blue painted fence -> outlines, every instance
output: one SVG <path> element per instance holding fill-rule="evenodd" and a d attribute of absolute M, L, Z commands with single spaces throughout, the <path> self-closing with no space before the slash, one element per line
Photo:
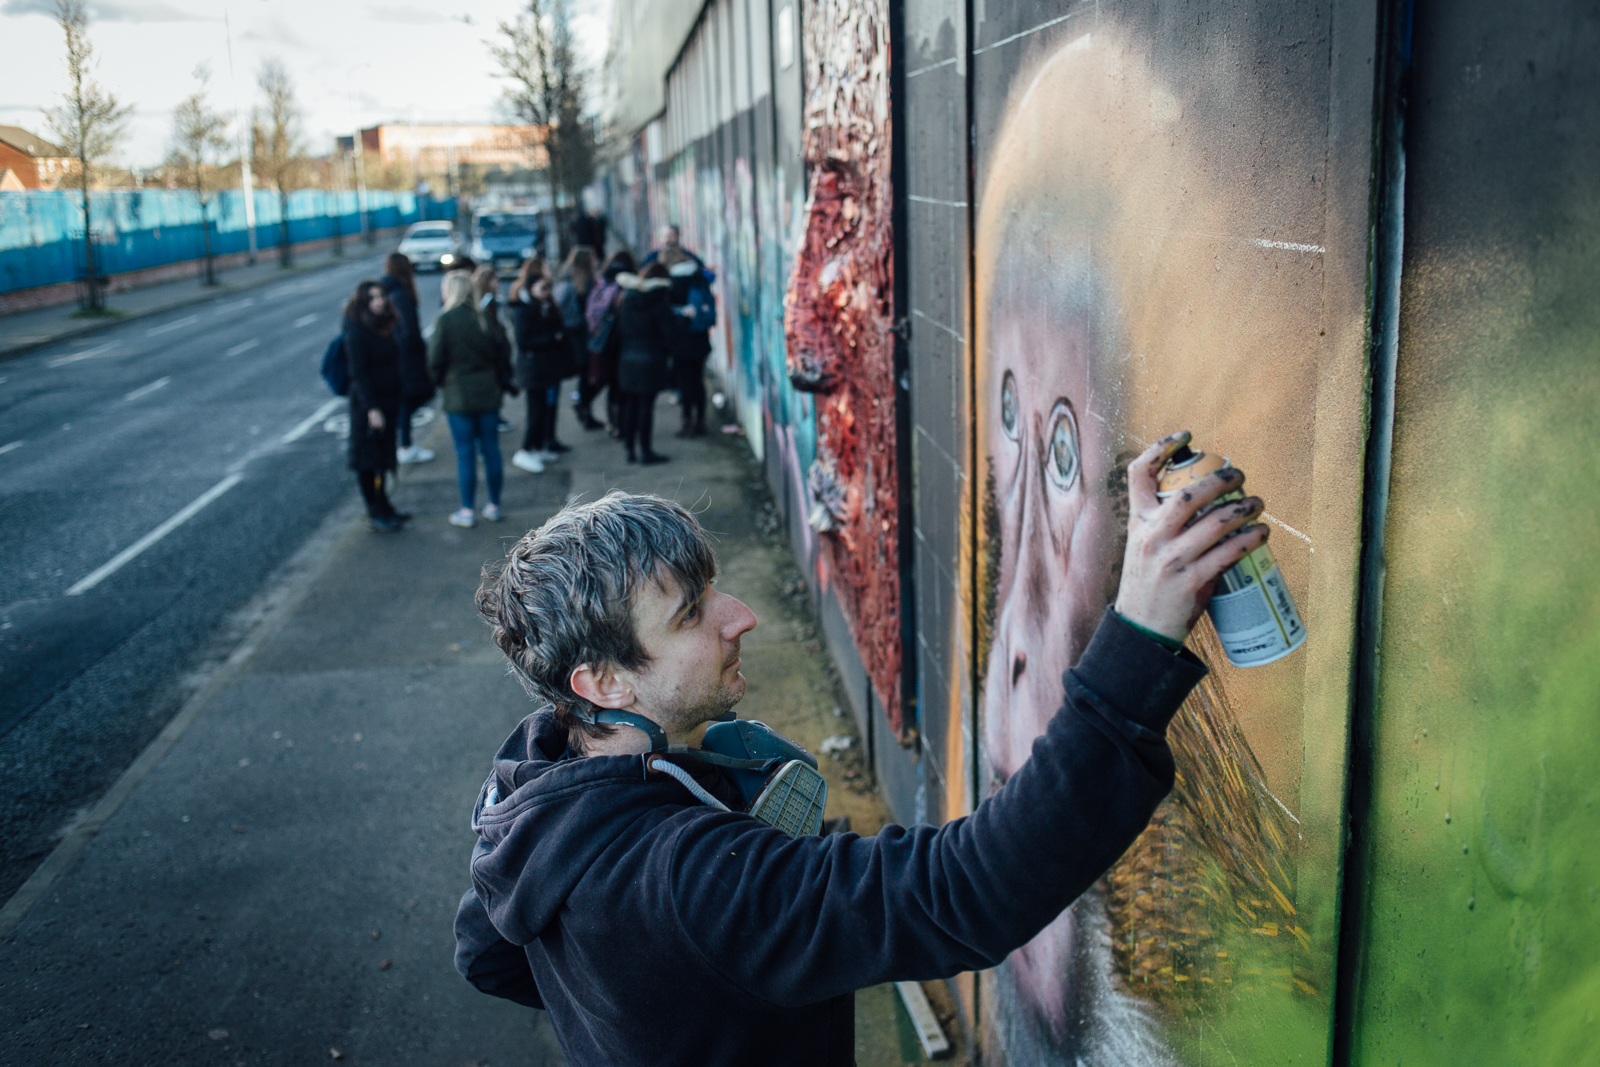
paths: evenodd
<path fill-rule="evenodd" d="M 200 204 L 194 194 L 185 190 L 133 189 L 90 193 L 98 272 L 109 276 L 194 259 L 203 256 Z M 84 275 L 82 194 L 71 191 L 0 192 L 0 293 L 72 281 Z M 362 232 L 357 193 L 307 189 L 291 192 L 286 203 L 290 244 Z M 373 190 L 368 192 L 369 225 L 378 230 L 425 220 L 456 217 L 456 201 L 421 198 L 412 193 Z M 214 254 L 223 255 L 249 248 L 243 196 L 238 189 L 220 191 L 207 207 Z M 257 248 L 276 248 L 282 237 L 280 203 L 277 193 L 260 189 L 254 193 Z"/>

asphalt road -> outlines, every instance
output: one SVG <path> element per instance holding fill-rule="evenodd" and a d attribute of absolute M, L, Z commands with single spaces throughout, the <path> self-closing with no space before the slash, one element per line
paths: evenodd
<path fill-rule="evenodd" d="M 358 279 L 378 275 L 382 260 L 365 256 L 334 268 L 287 277 L 280 283 L 136 321 L 0 364 L 0 634 L 0 902 L 24 881 L 79 812 L 98 799 L 179 708 L 207 664 L 224 659 L 244 630 L 235 614 L 331 511 L 355 494 L 339 436 L 325 427 L 345 412 L 317 375 L 323 349 L 339 327 L 340 307 Z M 420 284 L 425 323 L 438 308 L 437 284 Z"/>

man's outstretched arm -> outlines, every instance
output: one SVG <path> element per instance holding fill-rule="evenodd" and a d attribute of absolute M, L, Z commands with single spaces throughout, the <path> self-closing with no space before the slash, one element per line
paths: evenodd
<path fill-rule="evenodd" d="M 1140 833 L 1174 779 L 1164 728 L 1205 668 L 1187 651 L 1175 654 L 1139 629 L 1181 640 L 1204 607 L 1218 575 L 1265 537 L 1255 529 L 1235 534 L 1261 512 L 1260 500 L 1235 501 L 1194 520 L 1196 514 L 1243 479 L 1232 470 L 1164 503 L 1154 497 L 1159 467 L 1188 437 L 1178 434 L 1153 446 L 1129 468 L 1131 499 L 1128 556 L 1115 612 L 1109 612 L 1077 666 L 1064 677 L 1064 703 L 1022 768 L 971 816 L 939 827 L 887 828 L 877 836 L 794 840 L 735 816 L 697 815 L 681 831 L 671 858 L 672 904 L 688 945 L 737 985 L 777 1004 L 800 1005 L 886 980 L 927 979 L 993 965 L 1030 939 L 1104 872 Z"/>

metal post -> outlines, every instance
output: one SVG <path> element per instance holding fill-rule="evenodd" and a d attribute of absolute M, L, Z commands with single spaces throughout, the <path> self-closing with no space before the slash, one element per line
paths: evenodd
<path fill-rule="evenodd" d="M 240 164 L 248 247 L 248 260 L 252 266 L 257 264 L 258 255 L 252 167 L 253 141 L 241 120 L 238 104 L 238 98 L 231 47 L 231 26 L 226 8 L 225 11 L 225 28 L 230 74 L 230 89 L 234 98 L 235 123 L 238 130 Z"/>
<path fill-rule="evenodd" d="M 364 167 L 364 134 L 358 130 L 355 148 L 355 165 L 358 187 L 358 208 L 361 218 L 361 224 L 364 240 L 369 246 L 375 244 L 375 235 L 370 221 L 368 193 Z"/>

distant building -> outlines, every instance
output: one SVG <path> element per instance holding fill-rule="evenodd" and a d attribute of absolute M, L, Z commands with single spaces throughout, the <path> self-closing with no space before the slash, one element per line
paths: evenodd
<path fill-rule="evenodd" d="M 531 167 L 540 168 L 546 165 L 542 130 L 536 126 L 517 125 L 419 124 L 391 123 L 360 130 L 364 154 L 375 154 L 384 166 L 414 166 L 419 173 L 438 173 L 466 164 L 481 168 L 499 167 L 510 169 Z"/>
<path fill-rule="evenodd" d="M 58 146 L 20 127 L 0 124 L 0 190 L 17 191 L 29 189 L 54 188 L 61 179 L 76 171 L 77 161 Z"/>

